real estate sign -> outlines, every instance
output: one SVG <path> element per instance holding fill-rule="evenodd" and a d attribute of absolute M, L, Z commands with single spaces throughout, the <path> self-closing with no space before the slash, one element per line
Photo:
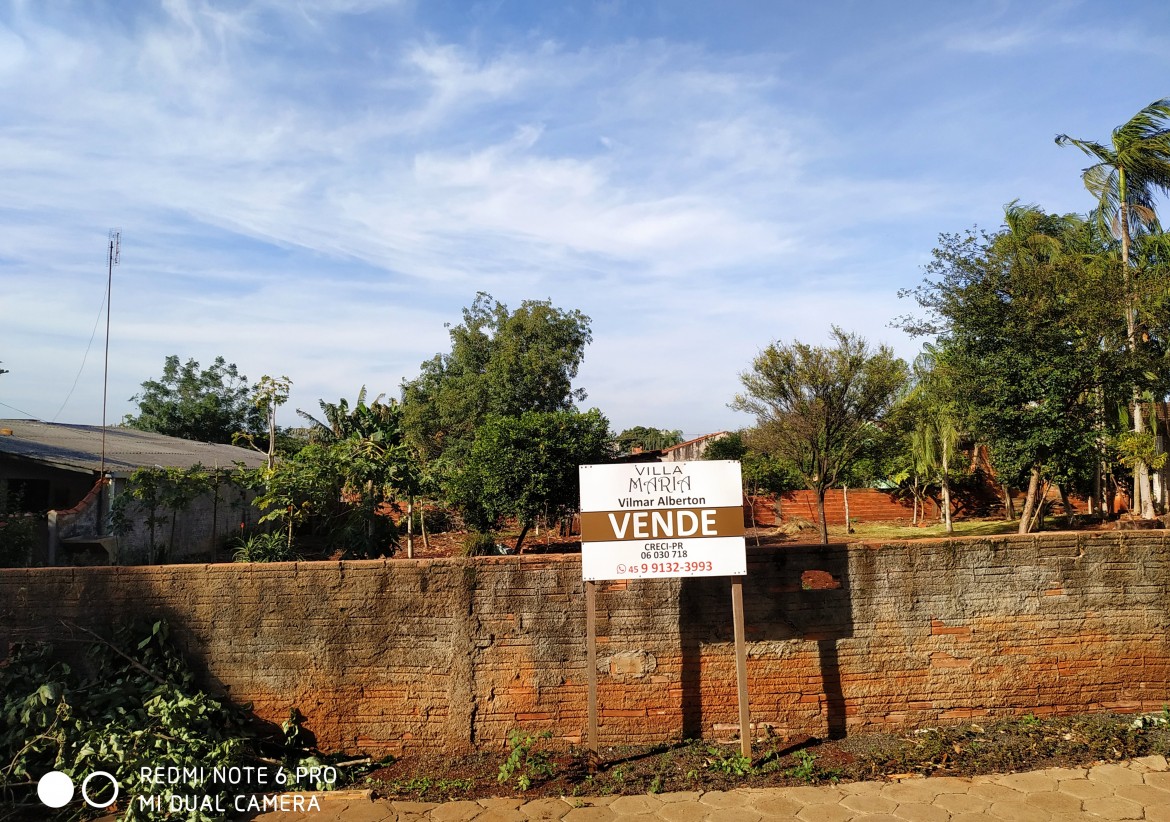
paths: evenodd
<path fill-rule="evenodd" d="M 583 579 L 597 580 L 691 576 L 737 576 L 746 574 L 741 468 L 738 461 L 689 461 L 580 466 L 582 555 Z"/>

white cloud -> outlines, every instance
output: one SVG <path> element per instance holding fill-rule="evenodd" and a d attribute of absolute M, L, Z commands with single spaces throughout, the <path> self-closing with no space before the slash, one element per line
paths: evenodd
<path fill-rule="evenodd" d="M 993 18 L 986 29 L 944 29 L 932 49 L 931 31 L 840 53 L 832 43 L 803 65 L 795 42 L 784 54 L 719 49 L 669 35 L 566 40 L 526 26 L 468 33 L 420 26 L 412 3 L 350 1 L 222 3 L 174 0 L 159 7 L 59 15 L 38 3 L 0 12 L 0 217 L 7 245 L 0 255 L 6 291 L 0 302 L 0 358 L 12 372 L 0 379 L 0 400 L 45 416 L 53 414 L 77 371 L 104 287 L 104 237 L 109 226 L 122 226 L 126 246 L 115 288 L 111 394 L 121 405 L 171 352 L 207 361 L 222 353 L 252 378 L 280 372 L 294 378 L 294 404 L 315 409 L 317 397 L 352 396 L 361 384 L 390 391 L 447 341 L 444 328 L 481 288 L 510 304 L 543 296 L 593 315 L 596 334 L 580 382 L 615 420 L 686 428 L 723 427 L 736 373 L 771 339 L 822 336 L 832 322 L 880 339 L 891 316 L 905 310 L 892 295 L 918 279 L 916 254 L 926 253 L 937 232 L 965 226 L 1017 195 L 1029 163 L 1005 157 L 1000 168 L 965 170 L 963 152 L 994 117 L 993 92 L 955 90 L 930 99 L 912 84 L 898 114 L 875 125 L 852 107 L 871 88 L 834 85 L 847 69 L 896 86 L 940 51 L 997 48 L 1013 60 L 1031 30 Z M 92 420 L 94 375 L 91 357 L 70 418 Z"/>

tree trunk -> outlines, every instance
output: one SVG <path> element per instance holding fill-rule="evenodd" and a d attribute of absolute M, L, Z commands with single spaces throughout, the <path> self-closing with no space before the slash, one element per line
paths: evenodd
<path fill-rule="evenodd" d="M 1041 502 L 1037 499 L 1041 477 L 1041 466 L 1037 464 L 1032 467 L 1027 494 L 1018 529 L 1018 534 L 1025 534 L 1029 533 L 1032 525 L 1034 508 Z"/>
<path fill-rule="evenodd" d="M 425 519 L 425 512 L 420 511 L 420 529 L 422 537 L 424 549 L 429 550 L 429 542 Z"/>
<path fill-rule="evenodd" d="M 1075 513 L 1071 504 L 1066 485 L 1063 483 L 1059 483 L 1058 488 L 1060 495 L 1063 509 L 1067 518 L 1071 521 L 1071 519 Z"/>
<path fill-rule="evenodd" d="M 816 489 L 818 504 L 818 510 L 820 522 L 821 538 L 821 543 L 827 545 L 828 541 L 827 521 L 825 511 L 825 488 L 822 486 Z"/>
<path fill-rule="evenodd" d="M 1095 464 L 1094 471 L 1094 483 L 1090 506 L 1090 514 L 1095 517 L 1100 515 L 1104 509 L 1104 491 L 1102 463 L 1099 459 Z"/>
<path fill-rule="evenodd" d="M 210 560 L 213 564 L 216 560 L 216 528 L 218 524 L 218 511 L 220 499 L 219 491 L 220 487 L 219 476 L 219 471 L 218 466 L 214 469 L 213 480 L 213 508 L 210 541 Z"/>
<path fill-rule="evenodd" d="M 1135 462 L 1134 471 L 1134 493 L 1133 508 L 1139 512 L 1142 519 L 1155 519 L 1151 482 L 1147 464 L 1140 459 Z M 1135 433 L 1144 433 L 1146 429 L 1142 404 L 1135 388 L 1134 397 L 1134 419 L 1133 429 Z"/>
<path fill-rule="evenodd" d="M 913 505 L 912 522 L 912 526 L 917 526 L 919 521 L 919 505 L 918 482 L 917 474 L 915 475 L 912 486 Z"/>
<path fill-rule="evenodd" d="M 1095 444 L 1096 459 L 1094 464 L 1093 489 L 1090 504 L 1090 514 L 1095 517 L 1103 515 L 1110 506 L 1105 500 L 1106 488 L 1104 480 L 1105 465 L 1103 456 L 1106 433 L 1104 424 L 1105 412 L 1104 392 L 1102 387 L 1098 386 L 1095 391 L 1096 409 L 1096 419 L 1094 426 L 1098 433 Z"/>
<path fill-rule="evenodd" d="M 523 542 L 531 526 L 531 522 L 525 522 L 515 544 L 515 553 L 520 555 Z"/>
<path fill-rule="evenodd" d="M 270 402 L 268 415 L 269 429 L 269 440 L 267 456 L 267 467 L 270 471 L 274 468 L 275 460 L 276 425 L 275 420 L 275 404 Z"/>
<path fill-rule="evenodd" d="M 1004 501 L 1005 517 L 1006 521 L 1010 522 L 1015 520 L 1015 515 L 1014 502 L 1010 486 L 1005 481 L 1002 485 L 1002 489 Z"/>
<path fill-rule="evenodd" d="M 413 527 L 414 499 L 413 495 L 408 495 L 407 508 L 407 557 L 413 559 L 414 555 L 413 546 Z"/>
<path fill-rule="evenodd" d="M 848 488 L 846 484 L 843 484 L 843 501 L 846 530 L 847 534 L 853 534 L 854 530 L 851 523 L 848 498 Z"/>
<path fill-rule="evenodd" d="M 944 512 L 945 530 L 947 534 L 953 534 L 953 526 L 951 512 L 951 502 L 949 488 L 948 447 L 945 438 L 942 445 L 941 476 L 942 498 Z"/>
<path fill-rule="evenodd" d="M 1119 214 L 1121 233 L 1121 249 L 1125 286 L 1125 310 L 1128 343 L 1131 352 L 1136 353 L 1138 344 L 1137 329 L 1137 307 L 1129 261 L 1130 238 L 1129 233 L 1125 167 L 1119 167 L 1118 172 Z M 1141 519 L 1151 519 L 1155 518 L 1148 468 L 1143 460 L 1137 459 L 1134 466 L 1134 496 L 1131 509 L 1140 512 Z M 1145 432 L 1145 426 L 1139 391 L 1136 384 L 1133 388 L 1133 412 L 1132 429 L 1137 435 Z"/>

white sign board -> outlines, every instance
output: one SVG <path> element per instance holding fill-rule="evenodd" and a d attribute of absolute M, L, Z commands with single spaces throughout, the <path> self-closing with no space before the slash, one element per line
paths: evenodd
<path fill-rule="evenodd" d="M 690 576 L 737 576 L 746 574 L 746 551 L 744 535 L 742 481 L 739 461 L 685 461 L 580 466 L 582 557 L 583 579 L 600 580 Z"/>

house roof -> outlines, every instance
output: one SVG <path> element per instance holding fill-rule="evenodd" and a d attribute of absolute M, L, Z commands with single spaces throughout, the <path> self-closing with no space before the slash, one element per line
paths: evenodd
<path fill-rule="evenodd" d="M 724 431 L 720 431 L 699 436 L 699 437 L 661 449 L 661 452 L 664 454 L 683 449 L 706 440 L 724 437 L 730 432 Z"/>
<path fill-rule="evenodd" d="M 187 468 L 199 463 L 206 467 L 230 467 L 239 462 L 252 469 L 266 464 L 266 457 L 253 450 L 230 445 L 204 443 L 121 427 L 106 427 L 106 472 L 117 474 L 125 474 L 144 467 Z M 48 423 L 34 420 L 0 420 L 0 456 L 10 456 L 73 470 L 98 472 L 102 467 L 102 426 Z"/>

